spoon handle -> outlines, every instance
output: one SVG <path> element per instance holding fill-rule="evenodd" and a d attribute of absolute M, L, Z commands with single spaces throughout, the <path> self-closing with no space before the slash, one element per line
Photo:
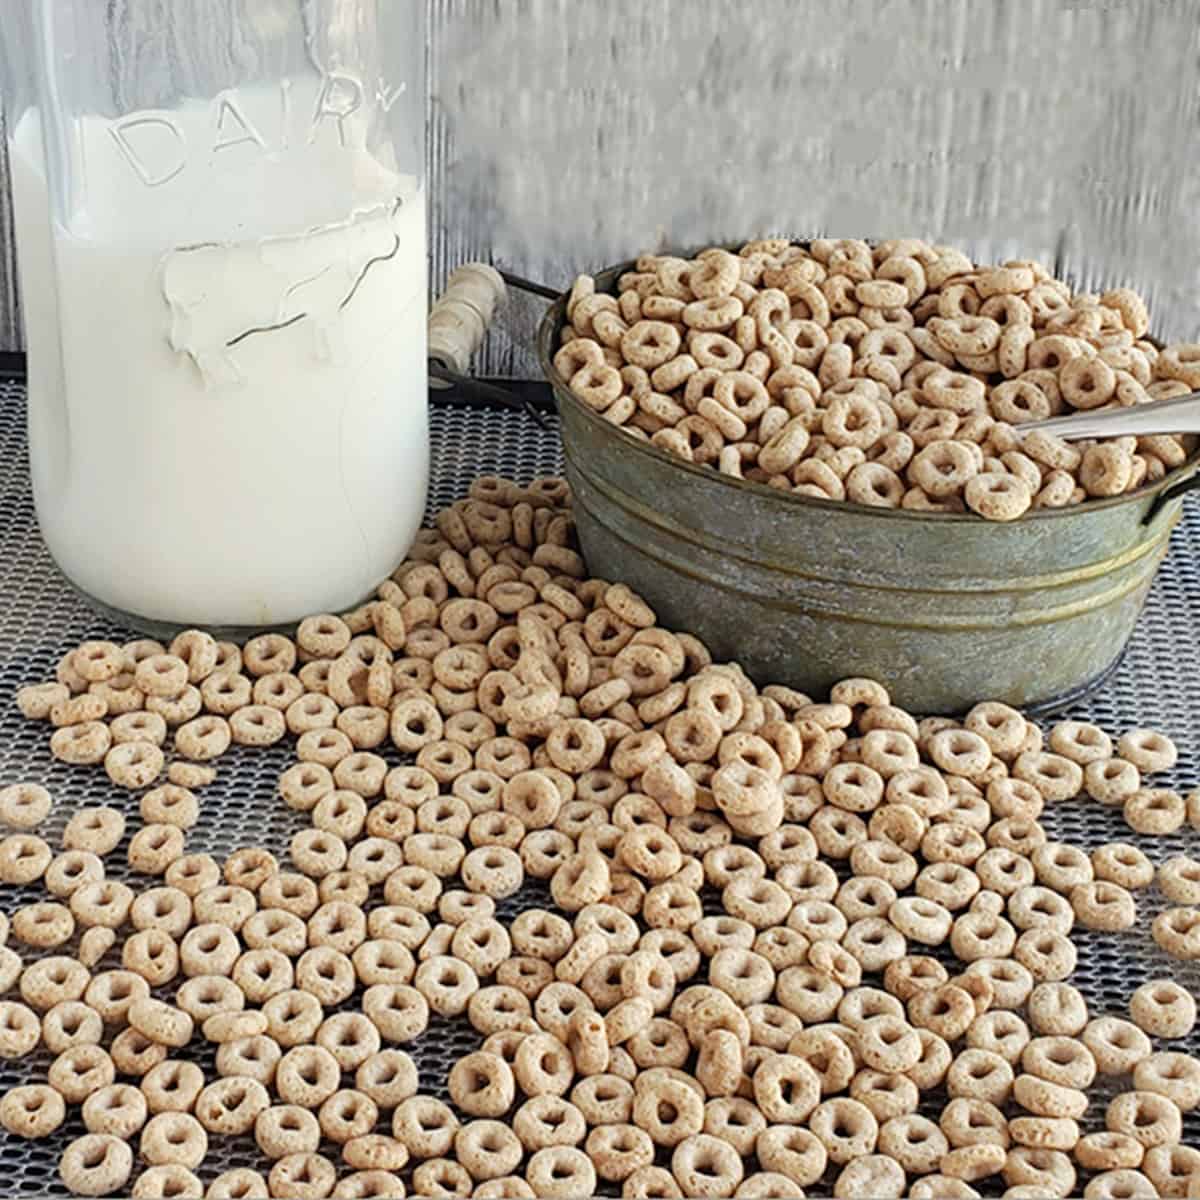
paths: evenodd
<path fill-rule="evenodd" d="M 1186 395 L 1129 407 L 1077 412 L 1040 421 L 1022 423 L 1017 427 L 1021 433 L 1038 430 L 1052 434 L 1068 441 L 1104 437 L 1141 436 L 1160 434 L 1200 433 L 1200 391 Z"/>

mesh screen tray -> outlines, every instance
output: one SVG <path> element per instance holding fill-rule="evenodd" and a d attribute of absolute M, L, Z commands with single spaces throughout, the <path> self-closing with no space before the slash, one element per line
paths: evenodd
<path fill-rule="evenodd" d="M 111 785 L 102 771 L 68 767 L 51 759 L 45 725 L 24 721 L 12 700 L 19 685 L 50 678 L 60 655 L 84 638 L 128 638 L 131 633 L 107 626 L 63 581 L 40 540 L 33 508 L 26 451 L 24 390 L 19 383 L 0 381 L 0 785 L 25 779 L 45 782 L 57 801 L 51 817 L 39 831 L 55 847 L 68 816 L 84 804 L 110 804 L 127 812 L 131 832 L 139 827 L 136 796 Z M 1116 733 L 1138 724 L 1170 731 L 1180 748 L 1180 767 L 1160 785 L 1187 791 L 1200 783 L 1200 725 L 1192 726 L 1192 715 L 1200 709 L 1200 504 L 1189 500 L 1125 658 L 1102 692 L 1070 712 Z M 437 403 L 431 411 L 433 456 L 431 512 L 463 495 L 472 479 L 487 472 L 525 481 L 537 475 L 562 471 L 556 423 L 540 425 L 525 414 Z M 282 857 L 291 837 L 308 819 L 285 808 L 274 793 L 279 773 L 292 759 L 289 745 L 263 750 L 234 747 L 220 760 L 218 780 L 201 793 L 201 818 L 188 837 L 188 851 L 223 855 L 240 846 L 262 845 Z M 1080 961 L 1072 981 L 1085 993 L 1093 1015 L 1126 1015 L 1129 993 L 1148 978 L 1171 976 L 1200 994 L 1200 967 L 1171 960 L 1150 941 L 1149 922 L 1167 903 L 1151 888 L 1138 894 L 1139 924 L 1125 934 L 1074 933 Z M 1087 801 L 1049 806 L 1042 820 L 1051 837 L 1090 847 L 1114 840 L 1135 841 L 1158 863 L 1183 852 L 1200 856 L 1200 834 L 1186 829 L 1175 837 L 1141 838 L 1126 827 L 1119 812 Z M 52 1139 L 29 1143 L 0 1132 L 0 1176 L 5 1197 L 67 1196 L 56 1169 L 65 1143 L 84 1131 L 76 1113 Z M 429 1033 L 412 1049 L 424 1091 L 446 1098 L 446 1076 L 455 1059 L 478 1047 L 481 1039 L 466 1021 L 434 1018 Z M 267 1169 L 251 1138 L 213 1138 L 201 1173 L 205 1183 L 236 1165 Z M 44 1079 L 50 1056 L 41 1050 L 29 1059 L 0 1063 L 0 1089 Z M 531 884 L 500 907 L 502 919 L 549 900 L 544 886 Z M 1102 1128 L 1104 1086 L 1119 1090 L 1099 1076 L 1085 1127 Z M 4 911 L 43 897 L 44 892 L 9 887 L 0 899 Z M 110 876 L 123 879 L 127 839 L 105 860 Z M 1185 1118 L 1185 1141 L 1200 1145 L 1200 1111 Z M 936 1092 L 923 1097 L 922 1110 L 935 1118 L 945 1099 Z M 1200 1054 L 1200 1031 L 1168 1047 Z M 212 1073 L 211 1052 L 195 1051 L 198 1061 Z"/>

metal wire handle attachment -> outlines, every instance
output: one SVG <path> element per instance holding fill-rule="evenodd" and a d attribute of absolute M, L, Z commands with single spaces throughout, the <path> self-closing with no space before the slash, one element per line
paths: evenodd
<path fill-rule="evenodd" d="M 431 308 L 428 330 L 428 369 L 431 388 L 453 388 L 485 405 L 502 405 L 522 410 L 541 426 L 546 426 L 545 412 L 534 404 L 527 395 L 519 395 L 501 383 L 481 380 L 469 375 L 471 360 L 480 347 L 495 314 L 507 302 L 507 285 L 547 299 L 557 299 L 560 293 L 551 288 L 481 263 L 467 263 L 450 274 L 446 290 Z"/>

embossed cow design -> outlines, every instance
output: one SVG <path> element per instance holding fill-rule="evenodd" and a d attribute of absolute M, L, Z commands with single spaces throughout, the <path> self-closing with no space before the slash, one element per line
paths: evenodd
<path fill-rule="evenodd" d="M 235 386 L 245 378 L 237 360 L 237 348 L 251 338 L 264 337 L 302 322 L 311 328 L 315 361 L 331 361 L 338 353 L 342 315 L 352 301 L 367 272 L 394 256 L 399 245 L 395 224 L 398 204 L 354 215 L 352 220 L 303 233 L 245 243 L 195 245 L 172 250 L 162 262 L 162 292 L 170 310 L 169 344 L 176 352 L 189 354 L 209 386 Z"/>

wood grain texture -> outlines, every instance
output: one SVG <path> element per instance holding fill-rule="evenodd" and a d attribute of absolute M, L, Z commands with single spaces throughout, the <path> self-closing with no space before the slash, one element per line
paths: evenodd
<path fill-rule="evenodd" d="M 464 260 L 480 258 L 554 284 L 647 248 L 679 247 L 770 232 L 881 235 L 917 233 L 955 242 L 981 257 L 1038 256 L 1088 289 L 1119 281 L 1139 286 L 1151 301 L 1160 335 L 1193 337 L 1200 331 L 1200 72 L 1194 0 L 757 0 L 752 5 L 713 0 L 429 0 L 429 164 L 433 285 Z M 478 365 L 482 371 L 522 375 L 537 373 L 527 345 L 542 305 L 522 297 L 501 319 Z M 7 236 L 0 262 L 0 344 L 13 345 L 11 245 Z"/>
<path fill-rule="evenodd" d="M 23 348 L 23 342 L 18 301 L 11 199 L 8 184 L 8 149 L 4 113 L 0 109 L 0 351 Z"/>

